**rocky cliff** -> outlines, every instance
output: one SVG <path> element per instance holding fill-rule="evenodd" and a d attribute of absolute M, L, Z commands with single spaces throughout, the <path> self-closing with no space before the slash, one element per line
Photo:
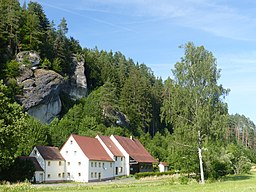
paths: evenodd
<path fill-rule="evenodd" d="M 19 102 L 23 105 L 25 110 L 31 115 L 38 119 L 43 123 L 49 123 L 56 117 L 61 113 L 62 107 L 61 94 L 65 94 L 69 96 L 73 100 L 81 99 L 82 97 L 86 97 L 87 93 L 87 86 L 85 73 L 84 62 L 74 59 L 72 66 L 71 72 L 69 77 L 64 79 L 64 77 L 54 71 L 43 69 L 38 68 L 38 62 L 35 66 L 35 60 L 38 60 L 39 55 L 33 52 L 32 53 L 26 52 L 25 54 L 19 53 L 17 59 L 20 63 L 20 75 L 16 78 L 18 85 L 23 86 L 23 94 L 17 97 Z M 29 65 L 23 65 L 23 55 L 29 59 L 26 58 L 26 62 L 29 61 L 32 63 Z"/>

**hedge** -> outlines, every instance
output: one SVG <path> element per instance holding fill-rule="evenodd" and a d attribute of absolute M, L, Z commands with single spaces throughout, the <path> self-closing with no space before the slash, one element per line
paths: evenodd
<path fill-rule="evenodd" d="M 143 172 L 137 173 L 134 175 L 136 179 L 138 179 L 151 176 L 155 176 L 158 177 L 156 176 L 168 175 L 172 175 L 176 173 L 174 169 L 173 171 L 163 172 Z"/>

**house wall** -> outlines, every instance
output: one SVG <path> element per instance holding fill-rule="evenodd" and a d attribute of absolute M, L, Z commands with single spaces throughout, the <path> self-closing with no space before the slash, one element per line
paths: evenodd
<path fill-rule="evenodd" d="M 114 159 L 115 159 L 114 170 L 114 175 L 115 177 L 119 176 L 123 176 L 126 175 L 126 171 L 125 173 L 126 168 L 125 157 L 123 157 L 115 156 Z"/>
<path fill-rule="evenodd" d="M 159 171 L 162 172 L 167 172 L 168 171 L 168 167 L 161 164 L 159 164 Z"/>
<path fill-rule="evenodd" d="M 89 178 L 89 159 L 85 156 L 83 152 L 72 136 L 71 135 L 60 151 L 61 155 L 66 159 L 66 175 L 67 180 L 69 180 L 81 182 L 88 182 Z"/>
<path fill-rule="evenodd" d="M 130 172 L 129 156 L 129 155 L 120 144 L 115 138 L 112 134 L 110 137 L 110 138 L 122 153 L 124 156 L 124 175 L 125 175 L 129 176 Z"/>
<path fill-rule="evenodd" d="M 96 137 L 100 142 L 103 147 L 111 158 L 116 162 L 114 162 L 114 166 L 112 166 L 113 172 L 113 177 L 122 176 L 126 175 L 125 158 L 126 157 L 114 156 L 112 153 L 109 149 L 101 139 L 98 135 Z M 117 168 L 117 172 L 116 170 Z"/>
<path fill-rule="evenodd" d="M 89 163 L 89 181 L 97 181 L 106 180 L 114 178 L 114 162 L 102 161 L 90 160 Z"/>
<path fill-rule="evenodd" d="M 42 171 L 35 171 L 34 175 L 34 179 L 33 177 L 32 182 L 39 183 L 45 182 L 44 181 L 44 172 Z"/>
<path fill-rule="evenodd" d="M 31 157 L 35 157 L 37 160 L 39 164 L 42 168 L 44 171 L 45 169 L 45 161 L 41 155 L 38 151 L 36 147 L 35 146 L 29 156 Z M 45 181 L 45 176 L 44 179 Z"/>
<path fill-rule="evenodd" d="M 61 160 L 46 160 L 45 163 L 45 182 L 53 182 L 62 181 L 66 180 L 65 173 L 65 161 Z"/>

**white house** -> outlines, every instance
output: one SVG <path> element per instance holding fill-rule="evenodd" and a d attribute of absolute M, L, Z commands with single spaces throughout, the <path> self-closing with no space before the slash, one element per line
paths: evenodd
<path fill-rule="evenodd" d="M 58 182 L 66 180 L 65 174 L 66 170 L 65 165 L 65 160 L 60 153 L 58 148 L 57 147 L 43 146 L 37 146 L 35 147 L 34 147 L 30 155 L 28 156 L 33 157 L 35 157 L 43 171 L 44 171 L 42 175 L 40 172 L 38 176 L 38 181 L 49 182 Z"/>
<path fill-rule="evenodd" d="M 153 170 L 153 163 L 157 163 L 157 162 L 137 139 L 111 135 L 110 137 L 106 136 L 97 136 L 94 138 L 71 134 L 59 152 L 58 147 L 38 146 L 34 147 L 33 151 L 31 152 L 30 157 L 34 157 L 42 169 L 39 168 L 35 175 L 36 182 L 57 182 L 69 180 L 71 181 L 86 182 L 108 180 L 120 176 L 128 175 L 140 172 L 147 172 Z"/>
<path fill-rule="evenodd" d="M 160 162 L 158 166 L 159 166 L 159 171 L 162 172 L 167 172 L 168 170 L 168 163 L 164 162 Z"/>
<path fill-rule="evenodd" d="M 106 151 L 103 147 L 98 139 L 82 136 L 74 135 L 72 134 L 68 139 L 61 149 L 60 152 L 66 161 L 67 180 L 78 181 L 82 182 L 97 181 L 105 180 L 109 179 L 114 178 L 114 174 L 113 169 L 114 165 L 114 161 Z"/>
<path fill-rule="evenodd" d="M 132 138 L 134 137 L 126 138 L 128 137 L 117 136 L 111 135 L 110 138 L 117 147 L 122 153 L 125 157 L 125 171 L 126 175 L 133 174 L 139 172 L 149 172 L 153 170 L 153 163 L 157 163 L 158 161 L 153 158 L 140 142 L 139 140 Z"/>
<path fill-rule="evenodd" d="M 113 169 L 115 177 L 122 176 L 126 175 L 125 162 L 125 157 L 122 153 L 110 138 L 111 137 L 105 136 L 99 136 L 97 135 L 96 137 L 100 142 L 103 147 L 112 159 L 113 159 L 114 163 Z"/>

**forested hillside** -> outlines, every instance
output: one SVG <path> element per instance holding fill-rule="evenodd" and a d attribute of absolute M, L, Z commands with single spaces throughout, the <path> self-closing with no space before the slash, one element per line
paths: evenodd
<path fill-rule="evenodd" d="M 192 43 L 188 43 L 183 46 L 184 56 L 177 62 L 172 70 L 173 79 L 169 78 L 163 82 L 161 78 L 156 77 L 151 69 L 144 64 L 140 64 L 125 56 L 120 52 L 115 52 L 81 47 L 78 40 L 67 36 L 68 26 L 64 18 L 56 25 L 47 18 L 41 5 L 35 2 L 22 5 L 16 0 L 1 0 L 0 5 L 0 107 L 0 172 L 5 173 L 14 162 L 15 158 L 21 155 L 29 155 L 34 145 L 49 145 L 61 147 L 71 133 L 94 137 L 98 134 L 105 135 L 115 134 L 125 136 L 133 135 L 141 141 L 156 159 L 170 163 L 170 168 L 188 173 L 199 173 L 199 165 L 198 148 L 202 153 L 202 163 L 206 177 L 215 178 L 231 173 L 239 173 L 250 170 L 251 163 L 256 163 L 256 151 L 255 127 L 254 123 L 241 114 L 229 115 L 225 98 L 230 91 L 219 84 L 220 72 L 213 54 L 202 46 L 197 47 Z M 69 78 L 72 59 L 83 60 L 88 88 L 88 96 L 78 101 L 68 101 L 63 103 L 65 109 L 60 117 L 55 119 L 49 124 L 43 124 L 27 114 L 22 106 L 17 103 L 17 96 L 23 93 L 23 87 L 17 84 L 17 76 L 21 73 L 20 68 L 21 64 L 15 60 L 17 53 L 23 51 L 34 51 L 39 53 L 41 59 L 39 68 L 55 71 L 65 77 Z M 0 179 L 7 179 L 4 174 L 0 174 Z"/>

